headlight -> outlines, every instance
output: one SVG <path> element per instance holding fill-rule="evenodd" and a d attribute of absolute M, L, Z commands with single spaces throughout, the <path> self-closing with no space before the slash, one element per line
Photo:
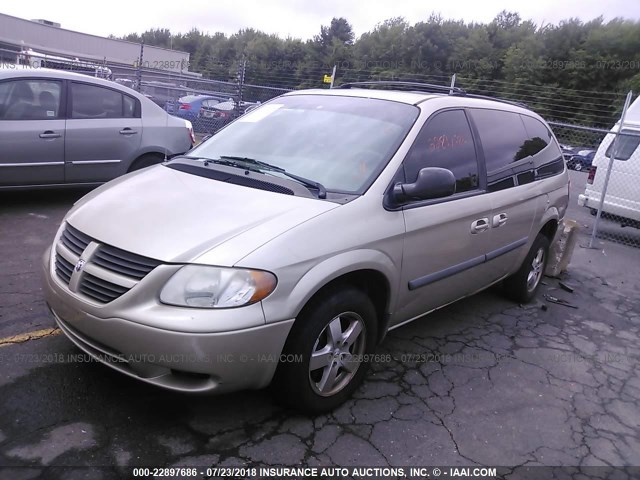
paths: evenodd
<path fill-rule="evenodd" d="M 161 291 L 160 298 L 161 302 L 172 305 L 205 308 L 227 308 L 244 306 L 260 301 L 269 295 L 275 288 L 277 281 L 275 276 L 268 272 L 252 270 L 194 265 L 188 265 L 183 267 L 170 278 Z"/>

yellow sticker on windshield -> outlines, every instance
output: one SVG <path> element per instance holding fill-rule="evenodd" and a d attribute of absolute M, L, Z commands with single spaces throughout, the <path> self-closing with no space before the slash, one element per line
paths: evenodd
<path fill-rule="evenodd" d="M 283 107 L 283 104 L 268 104 L 259 107 L 242 116 L 238 118 L 237 122 L 257 122 L 263 119 L 277 110 Z"/>

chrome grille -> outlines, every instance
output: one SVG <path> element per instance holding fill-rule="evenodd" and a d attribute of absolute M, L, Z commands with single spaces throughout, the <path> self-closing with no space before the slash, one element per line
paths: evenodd
<path fill-rule="evenodd" d="M 103 244 L 67 224 L 60 238 L 56 249 L 55 264 L 55 272 L 62 281 L 73 290 L 89 298 L 98 303 L 105 304 L 118 298 L 127 292 L 156 267 L 160 265 L 159 261 L 128 252 L 112 246 Z M 81 257 L 87 262 L 75 275 L 80 275 L 79 281 L 72 281 L 75 267 Z"/>
<path fill-rule="evenodd" d="M 70 250 L 78 256 L 80 256 L 84 250 L 88 245 L 91 241 L 91 238 L 75 229 L 71 225 L 67 224 L 65 229 L 61 237 L 61 242 Z"/>
<path fill-rule="evenodd" d="M 56 274 L 68 285 L 71 277 L 74 266 L 62 256 L 58 254 L 56 255 L 55 268 Z"/>
<path fill-rule="evenodd" d="M 107 303 L 119 297 L 128 291 L 129 289 L 120 285 L 104 280 L 87 273 L 85 273 L 79 287 L 80 292 L 103 303 Z"/>
<path fill-rule="evenodd" d="M 128 276 L 138 280 L 143 278 L 152 270 L 161 263 L 160 262 L 144 257 L 124 251 L 118 248 L 102 245 L 98 250 L 92 261 L 96 264 L 101 266 L 108 270 Z"/>

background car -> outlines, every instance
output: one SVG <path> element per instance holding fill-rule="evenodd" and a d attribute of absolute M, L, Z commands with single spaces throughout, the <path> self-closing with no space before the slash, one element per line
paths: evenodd
<path fill-rule="evenodd" d="M 182 85 L 178 85 L 166 82 L 154 81 L 150 81 L 148 82 L 142 82 L 140 93 L 144 94 L 159 106 L 171 114 L 175 113 L 176 108 L 175 99 L 192 94 L 186 86 Z"/>
<path fill-rule="evenodd" d="M 115 82 L 61 70 L 0 68 L 0 189 L 30 186 L 80 184 L 99 184 L 131 171 L 148 166 L 189 150 L 195 141 L 191 123 L 169 115 L 145 96 Z"/>
<path fill-rule="evenodd" d="M 199 131 L 197 122 L 200 110 L 203 105 L 212 106 L 229 100 L 229 96 L 222 93 L 218 95 L 189 95 L 179 98 L 175 104 L 172 102 L 167 102 L 167 107 L 165 108 L 168 112 L 178 117 L 183 118 L 192 122 L 196 131 Z"/>
<path fill-rule="evenodd" d="M 576 153 L 576 147 L 570 145 L 564 144 L 559 144 L 562 151 L 563 156 L 566 162 L 567 161 Z"/>
<path fill-rule="evenodd" d="M 595 150 L 586 149 L 584 150 L 580 150 L 567 161 L 567 167 L 574 170 L 579 171 L 589 168 L 592 164 L 592 162 L 596 152 Z"/>
<path fill-rule="evenodd" d="M 136 89 L 136 82 L 133 80 L 125 78 L 116 78 L 114 81 L 119 84 L 128 87 L 132 89 Z"/>
<path fill-rule="evenodd" d="M 219 129 L 236 118 L 235 110 L 235 102 L 231 99 L 224 102 L 214 103 L 204 102 L 199 111 L 198 118 L 198 125 L 204 129 L 204 131 L 212 132 Z M 239 116 L 257 107 L 261 102 L 248 102 L 244 101 L 240 103 Z"/>

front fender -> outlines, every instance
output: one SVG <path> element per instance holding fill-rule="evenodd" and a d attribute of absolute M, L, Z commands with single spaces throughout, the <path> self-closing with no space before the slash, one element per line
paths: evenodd
<path fill-rule="evenodd" d="M 325 259 L 315 265 L 307 271 L 297 280 L 290 280 L 263 302 L 263 306 L 267 322 L 273 322 L 297 317 L 309 300 L 323 287 L 332 281 L 346 274 L 362 270 L 374 270 L 382 274 L 387 279 L 390 295 L 388 306 L 394 306 L 396 300 L 400 266 L 395 264 L 393 260 L 383 252 L 371 249 L 360 249 L 341 253 Z M 285 279 L 290 276 L 283 272 L 278 276 Z M 283 291 L 281 295 L 276 294 L 278 290 Z M 290 292 L 287 296 L 286 292 Z"/>

